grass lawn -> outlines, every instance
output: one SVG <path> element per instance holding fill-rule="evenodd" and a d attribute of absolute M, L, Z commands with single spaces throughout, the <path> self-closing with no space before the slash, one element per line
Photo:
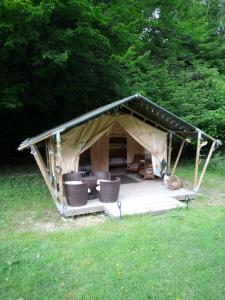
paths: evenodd
<path fill-rule="evenodd" d="M 159 216 L 146 215 L 142 216 L 125 217 L 120 220 L 111 220 L 101 215 L 85 217 L 64 221 L 60 218 L 45 186 L 36 168 L 24 168 L 22 169 L 2 170 L 0 176 L 0 299 L 143 299 L 225 299 L 225 210 L 224 206 L 225 194 L 224 176 L 220 171 L 209 170 L 205 179 L 202 191 L 204 195 L 191 202 L 189 211 L 181 208 Z M 190 167 L 178 169 L 178 175 L 184 178 L 188 184 L 193 172 Z"/>

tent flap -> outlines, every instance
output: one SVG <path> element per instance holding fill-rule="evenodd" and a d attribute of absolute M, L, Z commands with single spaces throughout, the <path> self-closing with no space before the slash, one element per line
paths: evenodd
<path fill-rule="evenodd" d="M 90 147 L 110 130 L 114 124 L 118 123 L 132 138 L 152 154 L 156 161 L 156 166 L 158 169 L 157 174 L 161 167 L 161 162 L 163 159 L 167 160 L 167 133 L 164 132 L 128 114 L 117 114 L 113 115 L 103 115 L 80 126 L 74 128 L 62 135 L 62 165 L 63 173 L 73 171 L 77 171 L 79 166 L 79 155 Z"/>
<path fill-rule="evenodd" d="M 106 133 L 98 140 L 92 145 L 90 149 L 91 157 L 91 171 L 93 172 L 101 170 L 102 171 L 108 171 L 109 167 L 109 142 L 108 144 L 109 139 L 107 133 Z"/>

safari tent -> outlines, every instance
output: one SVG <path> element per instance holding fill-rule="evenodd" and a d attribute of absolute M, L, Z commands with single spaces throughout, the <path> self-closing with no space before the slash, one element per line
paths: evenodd
<path fill-rule="evenodd" d="M 119 100 L 96 109 L 61 125 L 36 136 L 28 139 L 21 143 L 18 148 L 19 151 L 29 148 L 35 159 L 51 194 L 60 212 L 65 215 L 67 208 L 64 195 L 63 184 L 63 174 L 74 172 L 87 172 L 92 173 L 99 170 L 103 171 L 107 171 L 116 166 L 125 167 L 133 162 L 135 155 L 147 155 L 151 158 L 153 173 L 156 178 L 161 178 L 165 171 L 169 174 L 174 174 L 185 144 L 196 140 L 197 142 L 195 171 L 193 173 L 194 185 L 193 189 L 195 193 L 198 191 L 202 182 L 208 164 L 213 152 L 220 143 L 220 142 L 193 125 L 183 120 L 172 113 L 139 94 L 137 94 L 124 99 Z M 201 173 L 199 175 L 199 160 L 201 148 L 207 143 L 211 143 L 210 150 Z M 171 157 L 173 146 L 173 141 L 176 136 L 180 141 L 180 148 L 172 168 Z M 88 210 L 80 210 L 80 212 L 91 212 L 98 211 L 98 209 L 89 207 Z M 77 214 L 75 209 L 70 215 Z M 149 180 L 144 186 L 150 185 Z M 135 190 L 135 184 L 131 186 Z M 188 194 L 185 191 L 183 195 Z"/>

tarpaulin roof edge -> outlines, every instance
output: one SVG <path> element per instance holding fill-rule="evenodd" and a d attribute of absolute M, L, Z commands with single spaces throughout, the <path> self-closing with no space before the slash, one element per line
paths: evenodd
<path fill-rule="evenodd" d="M 104 113 L 112 110 L 122 105 L 134 100 L 141 100 L 162 112 L 168 115 L 172 119 L 177 120 L 188 127 L 193 129 L 193 133 L 195 130 L 196 132 L 201 131 L 204 136 L 209 139 L 214 140 L 215 139 L 198 128 L 182 119 L 165 109 L 161 107 L 145 97 L 139 94 L 136 94 L 131 96 L 108 104 L 93 110 L 83 115 L 73 119 L 58 126 L 44 132 L 36 136 L 26 140 L 21 143 L 17 149 L 20 151 L 28 147 L 32 144 L 35 144 L 50 137 L 58 132 L 62 132 L 67 129 L 77 126 L 90 120 L 91 119 L 96 117 Z"/>
<path fill-rule="evenodd" d="M 141 95 L 139 95 L 139 97 L 148 103 L 151 103 L 151 105 L 156 107 L 164 112 L 165 112 L 173 117 L 173 118 L 178 120 L 182 122 L 182 123 L 187 125 L 191 127 L 196 131 L 198 132 L 201 131 L 201 132 L 205 137 L 214 141 L 215 140 L 217 140 L 211 136 L 210 135 L 206 133 L 202 130 L 188 122 L 183 119 L 182 119 L 166 109 L 158 105 L 147 98 Z"/>
<path fill-rule="evenodd" d="M 59 131 L 61 132 L 72 127 L 80 125 L 80 124 L 100 115 L 105 112 L 109 111 L 115 108 L 116 107 L 128 102 L 131 100 L 136 99 L 140 95 L 136 94 L 129 97 L 121 99 L 98 108 L 91 111 L 87 113 L 82 115 L 62 124 L 44 132 L 38 135 L 31 138 L 29 138 L 22 142 L 17 149 L 20 151 L 28 147 L 29 147 L 30 144 L 34 144 L 39 142 L 51 136 L 57 132 Z"/>

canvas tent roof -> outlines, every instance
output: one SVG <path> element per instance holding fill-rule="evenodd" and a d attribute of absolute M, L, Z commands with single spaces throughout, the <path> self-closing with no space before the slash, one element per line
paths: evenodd
<path fill-rule="evenodd" d="M 145 121 L 149 122 L 166 131 L 173 132 L 177 135 L 184 138 L 188 138 L 197 137 L 197 133 L 201 131 L 203 137 L 210 140 L 215 141 L 215 139 L 198 128 L 182 119 L 165 109 L 156 104 L 150 100 L 139 94 L 137 94 L 111 103 L 91 111 L 83 115 L 54 128 L 46 131 L 36 136 L 26 140 L 19 145 L 18 150 L 22 150 L 28 147 L 33 144 L 40 142 L 59 132 L 62 132 L 73 127 L 80 125 L 88 121 L 105 113 L 116 110 L 120 110 L 131 113 L 141 118 Z"/>

